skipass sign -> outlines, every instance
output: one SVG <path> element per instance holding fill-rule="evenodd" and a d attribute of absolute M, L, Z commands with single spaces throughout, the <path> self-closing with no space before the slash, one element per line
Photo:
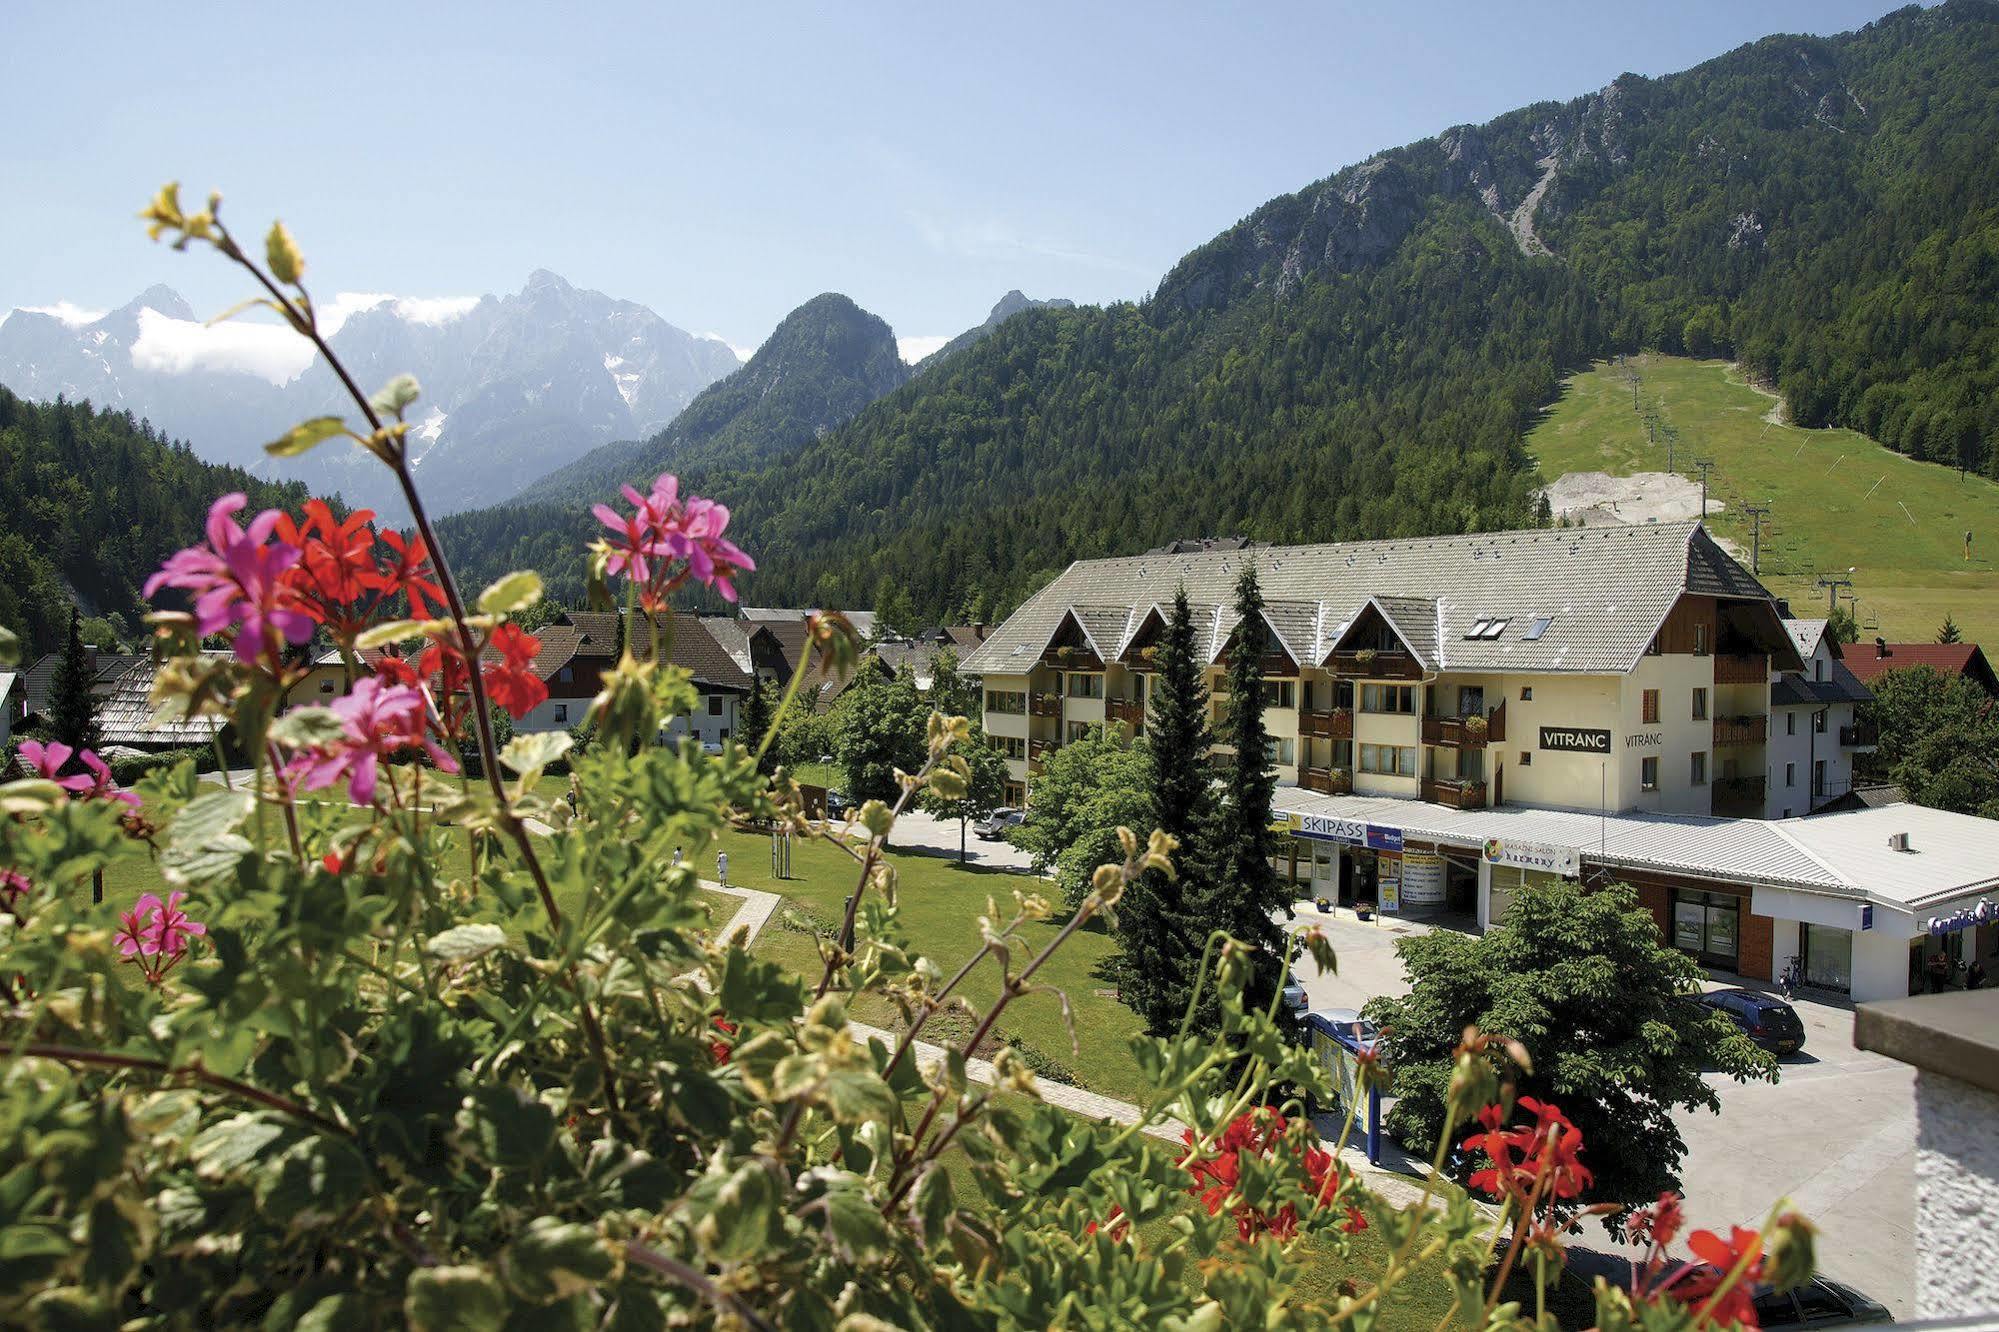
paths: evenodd
<path fill-rule="evenodd" d="M 1482 854 L 1488 863 L 1554 874 L 1566 878 L 1578 878 L 1580 873 L 1580 852 L 1575 848 L 1494 837 L 1487 839 Z"/>

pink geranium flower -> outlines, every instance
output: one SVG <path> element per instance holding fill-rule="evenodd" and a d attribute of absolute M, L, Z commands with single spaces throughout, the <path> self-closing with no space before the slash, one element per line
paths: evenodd
<path fill-rule="evenodd" d="M 731 517 L 727 506 L 695 496 L 680 500 L 676 476 L 662 473 L 644 496 L 627 484 L 621 492 L 635 510 L 628 516 L 605 504 L 593 506 L 593 513 L 613 535 L 603 545 L 608 550 L 607 573 L 628 577 L 638 585 L 641 604 L 650 612 L 664 608 L 667 596 L 689 577 L 714 589 L 729 602 L 738 598 L 732 580 L 738 572 L 755 570 L 755 562 L 724 535 Z"/>
<path fill-rule="evenodd" d="M 163 902 L 157 895 L 149 893 L 139 896 L 131 910 L 120 914 L 121 925 L 117 935 L 120 953 L 137 964 L 151 982 L 157 982 L 187 955 L 190 939 L 206 934 L 206 924 L 192 920 L 180 905 L 186 894 L 175 890 Z"/>
<path fill-rule="evenodd" d="M 248 504 L 245 494 L 233 492 L 216 499 L 207 517 L 207 543 L 174 553 L 143 587 L 148 599 L 164 587 L 174 587 L 192 596 L 198 632 L 207 636 L 232 625 L 238 626 L 233 649 L 240 660 L 253 664 L 280 640 L 296 645 L 309 641 L 315 625 L 283 575 L 301 559 L 301 548 L 271 537 L 283 515 L 268 509 L 252 520 L 246 533 L 233 519 Z"/>
<path fill-rule="evenodd" d="M 20 757 L 42 777 L 56 781 L 64 790 L 83 799 L 110 799 L 136 808 L 142 803 L 137 795 L 118 787 L 107 764 L 93 751 L 84 749 L 79 756 L 70 746 L 58 741 L 42 742 L 30 740 L 22 743 L 19 749 Z M 74 754 L 89 771 L 63 778 L 60 773 Z"/>
<path fill-rule="evenodd" d="M 458 772 L 458 762 L 429 737 L 426 701 L 420 689 L 406 685 L 385 685 L 373 675 L 359 679 L 349 694 L 331 704 L 331 709 L 344 723 L 340 740 L 300 755 L 288 768 L 306 790 L 321 790 L 345 778 L 351 799 L 357 804 L 373 804 L 380 761 L 399 751 L 421 745 L 441 770 Z"/>
<path fill-rule="evenodd" d="M 15 870 L 0 868 L 0 908 L 13 912 L 34 887 L 32 881 L 25 875 Z"/>

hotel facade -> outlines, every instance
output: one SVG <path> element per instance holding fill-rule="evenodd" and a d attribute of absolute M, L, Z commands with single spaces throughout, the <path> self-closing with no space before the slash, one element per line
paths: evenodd
<path fill-rule="evenodd" d="M 1973 865 L 1950 883 L 1912 882 L 1898 895 L 1819 863 L 1786 829 L 1848 814 L 1803 818 L 1850 785 L 1852 753 L 1872 743 L 1851 715 L 1866 693 L 1839 664 L 1839 646 L 1811 622 L 1787 621 L 1780 604 L 1696 522 L 1146 555 L 1075 563 L 990 634 L 963 666 L 983 679 L 985 734 L 1009 762 L 1012 803 L 1031 803 L 1035 778 L 1051 753 L 1108 721 L 1143 734 L 1157 648 L 1178 590 L 1185 589 L 1216 715 L 1228 655 L 1243 638 L 1233 612 L 1233 587 L 1246 561 L 1255 560 L 1263 595 L 1264 715 L 1280 785 L 1276 808 L 1292 835 L 1283 866 L 1306 898 L 1458 911 L 1486 926 L 1501 916 L 1511 893 L 1547 874 L 1633 882 L 1670 939 L 1719 972 L 1769 980 L 1794 954 L 1817 983 L 1865 998 L 1904 993 L 1930 951 L 1990 947 L 1986 923 L 1934 936 L 1928 925 L 1999 884 L 1999 857 L 1983 880 Z M 1999 826 L 1968 819 L 1997 851 Z"/>

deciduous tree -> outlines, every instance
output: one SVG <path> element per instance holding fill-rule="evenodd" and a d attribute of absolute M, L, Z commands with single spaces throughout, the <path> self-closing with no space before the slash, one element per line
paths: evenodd
<path fill-rule="evenodd" d="M 1519 1092 L 1560 1104 L 1590 1144 L 1584 1163 L 1596 1177 L 1584 1201 L 1608 1200 L 1637 1207 L 1676 1187 L 1686 1144 L 1674 1119 L 1675 1111 L 1720 1110 L 1720 1100 L 1702 1073 L 1713 1068 L 1737 1080 L 1776 1079 L 1777 1066 L 1721 1014 L 1691 1001 L 1703 976 L 1696 962 L 1665 944 L 1655 918 L 1622 883 L 1591 890 L 1571 882 L 1555 881 L 1518 892 L 1501 923 L 1482 936 L 1435 930 L 1397 943 L 1412 988 L 1406 996 L 1372 1001 L 1365 1011 L 1384 1028 L 1398 1099 L 1387 1122 L 1400 1141 L 1426 1151 L 1443 1125 L 1455 1046 L 1468 1025 L 1521 1041 L 1532 1054 L 1533 1072 L 1520 1075 Z"/>

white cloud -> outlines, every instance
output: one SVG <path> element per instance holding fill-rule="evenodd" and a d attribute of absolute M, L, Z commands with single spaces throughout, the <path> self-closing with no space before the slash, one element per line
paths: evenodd
<path fill-rule="evenodd" d="M 107 311 L 80 307 L 68 301 L 58 301 L 52 305 L 40 306 L 18 307 L 25 312 L 49 315 L 72 327 L 80 327 L 94 322 L 103 317 Z M 6 315 L 0 315 L 0 322 L 4 322 Z"/>
<path fill-rule="evenodd" d="M 406 321 L 428 325 L 439 325 L 463 316 L 478 305 L 480 297 L 444 297 L 424 298 L 402 297 L 387 293 L 340 292 L 319 309 L 320 326 L 327 336 L 332 336 L 352 315 L 392 302 L 395 313 Z"/>
<path fill-rule="evenodd" d="M 130 348 L 134 368 L 170 374 L 184 374 L 195 370 L 226 371 L 253 374 L 279 387 L 300 375 L 316 355 L 311 345 L 288 328 L 272 323 L 233 321 L 212 325 L 173 319 L 149 308 L 139 311 L 139 335 Z"/>
<path fill-rule="evenodd" d="M 938 350 L 951 340 L 949 335 L 921 335 L 897 338 L 898 352 L 904 362 L 912 365 Z"/>
<path fill-rule="evenodd" d="M 722 333 L 711 331 L 694 333 L 696 338 L 718 341 L 729 347 L 740 362 L 747 362 L 761 344 L 747 345 L 735 343 Z"/>

